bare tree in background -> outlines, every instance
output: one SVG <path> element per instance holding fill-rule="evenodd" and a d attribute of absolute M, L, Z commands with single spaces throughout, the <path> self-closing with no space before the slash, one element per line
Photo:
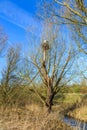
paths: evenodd
<path fill-rule="evenodd" d="M 12 48 L 9 48 L 7 55 L 7 64 L 5 69 L 3 70 L 2 75 L 2 80 L 1 85 L 3 96 L 4 101 L 5 105 L 11 102 L 10 93 L 11 93 L 11 89 L 14 85 L 14 84 L 18 85 L 17 84 L 19 81 L 19 79 L 17 75 L 18 64 L 20 59 L 20 53 L 19 48 L 15 48 L 11 47 Z"/>
<path fill-rule="evenodd" d="M 86 55 L 87 53 L 87 32 L 86 34 L 87 30 L 87 1 L 85 0 L 53 0 L 49 1 L 44 1 L 42 2 L 43 6 L 42 5 L 41 9 L 42 7 L 41 14 L 45 14 L 43 15 L 45 16 L 41 15 L 40 14 L 41 19 L 42 17 L 47 19 L 48 17 L 48 23 L 49 21 L 51 22 L 58 25 L 67 25 L 69 28 L 73 38 L 74 38 L 75 42 L 77 45 L 80 51 L 85 53 Z M 43 9 L 43 13 L 42 12 Z"/>

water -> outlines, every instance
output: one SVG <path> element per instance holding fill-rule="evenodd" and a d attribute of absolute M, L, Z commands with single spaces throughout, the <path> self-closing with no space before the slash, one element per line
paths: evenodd
<path fill-rule="evenodd" d="M 76 127 L 76 130 L 87 130 L 87 123 L 79 121 L 67 116 L 64 116 L 63 120 L 65 123 L 74 127 Z"/>

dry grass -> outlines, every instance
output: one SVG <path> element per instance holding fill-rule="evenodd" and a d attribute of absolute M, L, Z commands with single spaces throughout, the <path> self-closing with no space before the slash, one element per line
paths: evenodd
<path fill-rule="evenodd" d="M 75 109 L 75 110 L 68 112 L 68 115 L 77 119 L 87 122 L 87 105 L 83 105 L 85 106 L 82 106 L 78 108 Z"/>
<path fill-rule="evenodd" d="M 0 130 L 72 130 L 72 128 L 64 124 L 60 119 L 58 115 L 58 112 L 54 112 L 48 115 L 46 114 L 44 109 L 42 109 L 36 105 L 31 105 L 33 106 L 27 106 L 27 110 L 26 108 L 24 109 L 14 109 L 11 111 L 10 109 L 5 111 L 4 114 L 1 110 L 0 113 Z"/>

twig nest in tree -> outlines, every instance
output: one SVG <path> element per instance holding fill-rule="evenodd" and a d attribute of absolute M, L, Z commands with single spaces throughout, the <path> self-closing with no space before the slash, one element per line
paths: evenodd
<path fill-rule="evenodd" d="M 46 40 L 44 40 L 42 44 L 42 49 L 45 50 L 49 50 L 50 46 L 49 48 L 49 42 Z"/>

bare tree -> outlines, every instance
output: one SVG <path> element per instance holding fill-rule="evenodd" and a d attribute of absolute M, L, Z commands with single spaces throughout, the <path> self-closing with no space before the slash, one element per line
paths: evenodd
<path fill-rule="evenodd" d="M 58 38 L 58 33 L 55 32 L 55 36 L 53 33 L 53 29 L 52 32 L 53 35 L 49 35 L 52 36 L 48 39 L 50 39 L 50 41 L 44 40 L 41 45 L 37 54 L 38 55 L 33 56 L 29 62 L 33 65 L 34 71 L 34 75 L 33 77 L 29 76 L 30 83 L 32 83 L 34 87 L 33 91 L 39 96 L 41 100 L 45 105 L 47 109 L 47 112 L 50 112 L 52 108 L 54 98 L 56 94 L 60 91 L 61 87 L 65 86 L 68 82 L 72 80 L 73 76 L 72 71 L 70 73 L 71 66 L 72 68 L 74 56 L 72 52 L 68 47 L 67 49 L 65 42 L 64 44 L 62 40 L 60 41 Z M 33 81 L 34 81 L 35 77 L 37 82 L 38 81 L 43 84 L 43 86 L 46 90 L 46 96 L 45 96 L 38 91 L 36 86 Z M 63 38 L 59 38 L 61 39 Z"/>
<path fill-rule="evenodd" d="M 87 53 L 87 37 L 86 33 L 87 29 L 87 1 L 85 0 L 61 0 L 63 1 L 57 0 L 53 0 L 49 1 L 44 1 L 42 2 L 43 6 L 41 7 L 44 13 L 43 13 L 45 17 L 47 19 L 48 17 L 48 23 L 49 21 L 51 22 L 58 25 L 66 25 L 70 28 L 72 29 L 70 30 L 69 31 L 74 35 L 72 35 L 75 40 L 76 44 L 77 44 L 80 51 L 85 53 L 86 55 Z M 43 15 L 40 15 L 41 18 Z M 42 12 L 40 13 L 42 14 Z"/>
<path fill-rule="evenodd" d="M 12 48 L 9 48 L 7 55 L 7 64 L 5 69 L 3 70 L 2 75 L 2 79 L 1 83 L 2 91 L 3 95 L 4 103 L 7 103 L 5 105 L 9 103 L 11 100 L 10 95 L 12 88 L 14 85 L 14 84 L 18 85 L 17 84 L 19 81 L 19 77 L 17 75 L 17 70 L 20 57 L 20 53 L 19 48 L 15 48 L 11 47 Z"/>

